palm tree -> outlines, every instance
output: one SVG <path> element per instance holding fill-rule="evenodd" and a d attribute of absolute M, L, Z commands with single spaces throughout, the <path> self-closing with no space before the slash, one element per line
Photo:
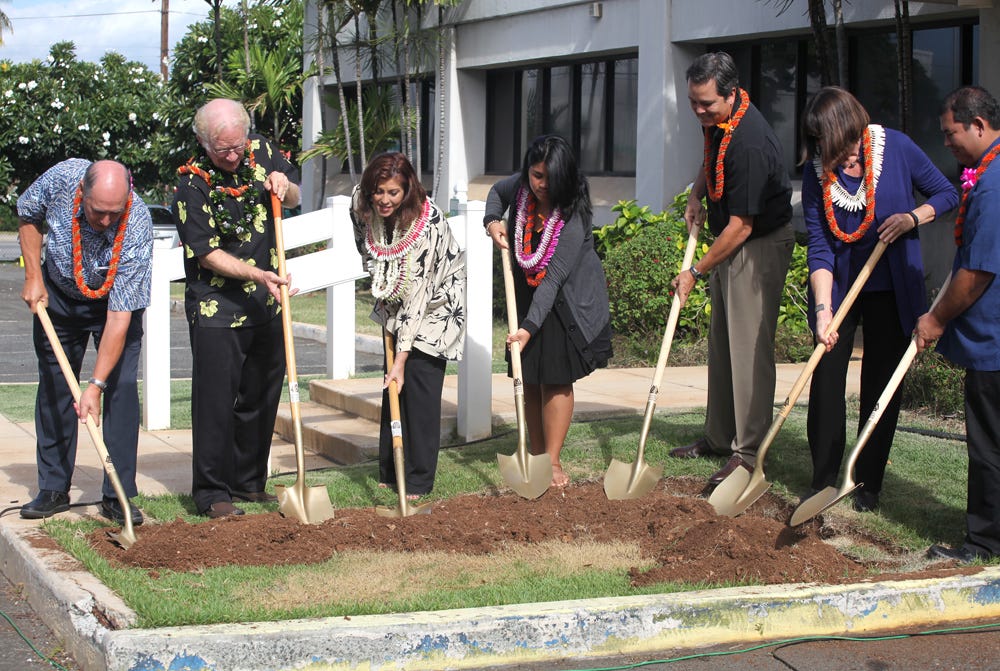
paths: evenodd
<path fill-rule="evenodd" d="M 0 46 L 4 45 L 3 44 L 3 32 L 12 32 L 12 25 L 7 15 L 0 9 Z"/>

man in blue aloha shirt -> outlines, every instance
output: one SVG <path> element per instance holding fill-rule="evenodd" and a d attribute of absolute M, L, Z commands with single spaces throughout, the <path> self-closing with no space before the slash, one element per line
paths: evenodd
<path fill-rule="evenodd" d="M 46 518 L 69 509 L 69 492 L 75 461 L 79 420 L 88 416 L 99 426 L 103 419 L 103 437 L 127 497 L 137 495 L 135 480 L 139 422 L 137 375 L 142 336 L 142 316 L 150 300 L 153 235 L 150 211 L 132 188 L 128 169 L 118 162 L 68 159 L 49 169 L 18 198 L 19 238 L 25 265 L 25 281 L 21 296 L 34 314 L 43 303 L 73 370 L 80 373 L 88 339 L 93 338 L 98 350 L 93 372 L 76 408 L 70 390 L 37 315 L 34 319 L 33 338 L 38 361 L 39 379 L 35 413 L 39 494 L 21 509 L 21 517 L 32 519 Z M 101 515 L 123 524 L 125 514 L 106 475 L 102 487 Z M 141 512 L 130 504 L 133 525 L 143 523 Z M 42 248 L 46 225 L 48 235 L 43 263 Z"/>

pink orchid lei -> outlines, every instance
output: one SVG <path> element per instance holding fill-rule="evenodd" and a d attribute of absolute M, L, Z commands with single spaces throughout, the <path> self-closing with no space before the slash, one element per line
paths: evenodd
<path fill-rule="evenodd" d="M 961 187 L 963 192 L 968 192 L 975 186 L 978 176 L 975 168 L 965 168 L 961 175 Z"/>
<path fill-rule="evenodd" d="M 526 223 L 526 213 L 528 209 L 528 190 L 522 187 L 518 190 L 515 223 L 515 256 L 519 266 L 526 271 L 537 274 L 546 268 L 553 255 L 558 244 L 560 233 L 564 225 L 562 214 L 559 208 L 554 209 L 546 223 L 540 240 L 534 252 L 529 255 L 524 253 L 524 246 L 523 242 Z"/>

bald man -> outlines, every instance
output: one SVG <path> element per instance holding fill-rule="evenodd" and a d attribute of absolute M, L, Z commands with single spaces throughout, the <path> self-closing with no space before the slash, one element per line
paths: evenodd
<path fill-rule="evenodd" d="M 130 172 L 122 164 L 107 160 L 92 163 L 83 159 L 68 159 L 47 170 L 18 198 L 19 238 L 26 269 L 22 298 L 34 314 L 39 304 L 44 304 L 72 368 L 79 376 L 88 340 L 92 339 L 97 349 L 96 363 L 76 405 L 39 319 L 34 317 L 33 338 L 38 361 L 39 379 L 35 415 L 39 495 L 20 509 L 22 518 L 41 519 L 69 509 L 69 494 L 74 468 L 79 423 L 86 417 L 102 428 L 104 440 L 128 498 L 137 495 L 135 482 L 139 419 L 137 374 L 142 335 L 142 315 L 149 303 L 153 241 L 151 215 L 141 199 L 132 189 Z M 100 514 L 120 524 L 124 523 L 123 507 L 106 475 L 102 487 Z M 141 511 L 131 506 L 132 524 L 142 524 Z M 42 249 L 46 226 L 48 235 L 43 262 Z"/>
<path fill-rule="evenodd" d="M 272 194 L 287 208 L 299 203 L 298 172 L 274 144 L 260 135 L 250 133 L 250 119 L 243 105 L 230 99 L 215 99 L 202 106 L 195 114 L 194 130 L 203 151 L 178 170 L 179 177 L 173 205 L 174 220 L 185 249 L 185 308 L 189 323 L 193 361 L 192 386 L 193 497 L 198 513 L 213 518 L 244 514 L 233 502 L 276 502 L 275 496 L 265 490 L 268 457 L 285 370 L 279 287 L 289 281 L 277 274 Z"/>

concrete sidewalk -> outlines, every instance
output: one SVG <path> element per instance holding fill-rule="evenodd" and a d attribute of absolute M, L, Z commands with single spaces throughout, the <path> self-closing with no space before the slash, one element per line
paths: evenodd
<path fill-rule="evenodd" d="M 752 643 L 804 635 L 857 634 L 952 621 L 1000 617 L 1000 568 L 993 567 L 969 576 L 900 582 L 874 582 L 842 586 L 784 585 L 612 599 L 599 599 L 434 612 L 144 630 L 134 629 L 135 613 L 77 562 L 55 549 L 34 523 L 9 512 L 0 519 L 0 554 L 3 572 L 14 584 L 22 584 L 33 608 L 56 633 L 84 669 L 122 671 L 392 668 L 401 669 L 481 668 L 502 665 L 593 665 L 603 658 L 735 643 Z M 143 431 L 140 438 L 138 489 L 147 495 L 190 490 L 190 431 Z M 604 369 L 576 384 L 577 418 L 643 413 L 653 369 Z M 27 502 L 35 490 L 34 426 L 0 420 L 0 498 L 9 508 Z M 668 368 L 657 400 L 659 409 L 704 407 L 706 374 L 703 368 Z M 72 502 L 99 502 L 102 469 L 86 432 L 81 432 Z M 511 381 L 503 375 L 494 376 L 494 416 L 513 417 Z M 294 450 L 286 441 L 274 440 L 272 469 L 294 471 Z M 775 401 L 780 404 L 802 369 L 800 364 L 780 366 Z M 852 362 L 847 393 L 857 392 L 858 362 Z M 97 507 L 74 507 L 68 516 L 97 516 Z M 324 458 L 307 455 L 307 468 L 330 465 Z M 454 394 L 454 383 L 446 385 L 445 399 Z M 378 379 L 358 383 L 378 388 Z"/>

